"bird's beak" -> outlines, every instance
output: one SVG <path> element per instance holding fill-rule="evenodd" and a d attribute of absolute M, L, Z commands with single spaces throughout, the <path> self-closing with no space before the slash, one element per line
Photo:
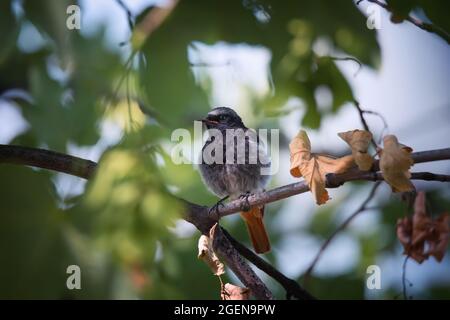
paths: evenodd
<path fill-rule="evenodd" d="M 219 123 L 216 121 L 211 120 L 204 118 L 206 119 L 200 119 L 196 121 L 200 121 L 206 124 L 214 125 Z"/>

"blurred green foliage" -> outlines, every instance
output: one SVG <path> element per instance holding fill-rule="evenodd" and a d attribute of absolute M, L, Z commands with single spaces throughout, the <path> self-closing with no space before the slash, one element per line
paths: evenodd
<path fill-rule="evenodd" d="M 366 28 L 366 18 L 352 1 L 270 1 L 266 0 L 220 1 L 181 1 L 165 22 L 154 32 L 128 65 L 119 49 L 113 50 L 105 43 L 105 29 L 90 37 L 65 27 L 67 0 L 3 1 L 0 6 L 0 95 L 15 87 L 29 92 L 31 99 L 13 99 L 30 126 L 25 132 L 15 138 L 12 143 L 66 152 L 69 144 L 88 147 L 98 144 L 103 124 L 110 120 L 124 132 L 119 141 L 108 147 L 100 159 L 97 174 L 87 184 L 83 195 L 64 198 L 55 187 L 55 173 L 10 165 L 0 165 L 0 298 L 200 298 L 215 299 L 219 297 L 219 281 L 197 257 L 197 233 L 177 237 L 172 229 L 183 208 L 170 194 L 177 194 L 197 203 L 212 204 L 217 199 L 206 191 L 192 166 L 173 165 L 166 147 L 172 128 L 192 128 L 192 121 L 209 110 L 208 89 L 196 84 L 187 52 L 194 41 L 212 45 L 221 41 L 233 44 L 244 43 L 269 49 L 271 54 L 270 68 L 275 88 L 273 95 L 255 98 L 252 108 L 264 118 L 273 117 L 266 127 L 277 127 L 277 117 L 287 111 L 283 108 L 290 97 L 301 98 L 307 108 L 301 124 L 311 128 L 319 128 L 323 114 L 337 112 L 342 105 L 353 99 L 352 90 L 332 57 L 318 55 L 312 48 L 318 40 L 327 42 L 340 57 L 351 56 L 371 67 L 379 65 L 379 48 L 374 31 Z M 395 221 L 406 212 L 396 201 L 387 203 L 383 210 L 382 229 L 367 237 L 361 237 L 362 257 L 358 267 L 345 275 L 326 278 L 315 277 L 311 289 L 319 298 L 363 298 L 364 265 L 373 262 L 379 250 L 395 250 Z M 402 17 L 418 6 L 434 21 L 449 30 L 445 1 L 390 1 L 396 15 Z M 331 220 L 336 207 L 330 206 L 316 214 L 306 231 L 324 239 L 336 226 Z M 27 26 L 35 27 L 44 43 L 35 50 L 22 50 L 17 41 Z M 72 264 L 80 265 L 82 272 L 82 291 L 66 289 L 66 267 Z M 319 110 L 314 92 L 323 85 L 329 89 L 333 97 L 331 110 Z M 231 233 L 248 244 L 245 226 L 231 217 L 223 222 Z M 271 227 L 282 204 L 268 206 L 267 225 Z M 270 233 L 276 249 L 285 234 L 273 229 Z M 278 297 L 285 297 L 279 286 L 269 282 Z M 445 297 L 441 288 L 436 288 L 429 297 Z M 148 8 L 135 20 L 140 21 L 152 9 Z M 376 240 L 387 234 L 389 238 L 380 245 Z M 276 255 L 272 252 L 267 258 L 276 265 Z M 432 201 L 449 205 L 442 199 Z M 37 39 L 24 39 L 30 43 Z"/>
<path fill-rule="evenodd" d="M 176 127 L 183 125 L 180 121 L 191 120 L 192 110 L 207 111 L 209 107 L 205 94 L 194 82 L 187 58 L 187 48 L 194 41 L 212 44 L 221 41 L 232 43 L 245 43 L 267 47 L 272 53 L 271 67 L 275 86 L 275 96 L 268 96 L 258 104 L 265 110 L 276 116 L 290 97 L 301 97 L 308 108 L 302 124 L 314 128 L 319 127 L 321 117 L 314 94 L 315 90 L 321 85 L 327 86 L 333 94 L 333 113 L 343 104 L 352 100 L 352 94 L 347 82 L 331 59 L 319 58 L 312 50 L 313 43 L 321 37 L 329 41 L 339 50 L 351 55 L 372 66 L 376 64 L 379 50 L 374 31 L 365 28 L 365 17 L 357 12 L 351 1 L 340 2 L 330 1 L 291 1 L 287 2 L 263 1 L 211 1 L 203 0 L 193 2 L 181 1 L 167 23 L 163 24 L 142 49 L 148 63 L 145 72 L 141 72 L 141 80 L 143 91 L 151 106 L 160 112 L 162 118 Z M 269 22 L 259 22 L 255 16 L 262 13 L 270 16 Z"/>

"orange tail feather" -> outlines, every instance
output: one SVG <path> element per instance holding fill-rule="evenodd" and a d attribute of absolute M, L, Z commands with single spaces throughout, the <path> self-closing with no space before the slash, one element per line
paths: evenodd
<path fill-rule="evenodd" d="M 264 225 L 263 219 L 264 207 L 260 207 L 256 206 L 245 212 L 241 212 L 242 217 L 246 223 L 248 230 L 254 249 L 256 253 L 265 253 L 271 250 L 270 242 Z"/>

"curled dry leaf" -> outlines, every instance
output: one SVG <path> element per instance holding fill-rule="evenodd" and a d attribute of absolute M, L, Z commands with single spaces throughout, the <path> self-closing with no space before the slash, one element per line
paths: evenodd
<path fill-rule="evenodd" d="M 221 299 L 224 300 L 249 300 L 250 296 L 250 290 L 247 288 L 240 287 L 229 283 L 227 283 L 222 287 L 221 294 Z"/>
<path fill-rule="evenodd" d="M 449 227 L 450 217 L 449 213 L 444 213 L 434 220 L 426 213 L 425 204 L 425 192 L 419 192 L 416 198 L 414 208 L 414 213 L 412 219 L 407 217 L 398 220 L 397 225 L 397 235 L 404 248 L 404 255 L 405 253 L 420 264 L 431 256 L 435 257 L 437 261 L 441 262 L 445 254 L 449 239 L 450 229 Z"/>
<path fill-rule="evenodd" d="M 294 137 L 289 146 L 290 150 L 290 160 L 291 164 L 290 171 L 291 175 L 295 177 L 301 177 L 303 176 L 315 198 L 317 204 L 324 204 L 329 198 L 327 190 L 325 189 L 326 183 L 326 174 L 331 173 L 342 173 L 349 169 L 354 164 L 353 157 L 351 155 L 336 159 L 326 156 L 311 153 L 311 145 L 308 137 L 305 131 L 302 130 Z"/>
<path fill-rule="evenodd" d="M 435 230 L 432 233 L 430 244 L 429 253 L 430 255 L 435 257 L 437 261 L 441 262 L 444 256 L 449 242 L 450 232 L 449 224 L 450 224 L 450 213 L 442 213 L 434 222 L 434 226 Z"/>
<path fill-rule="evenodd" d="M 411 174 L 409 170 L 413 163 L 411 155 L 412 149 L 399 143 L 397 139 L 394 135 L 388 135 L 384 137 L 384 148 L 381 152 L 380 159 L 380 168 L 383 174 L 384 179 L 392 188 L 393 192 L 406 192 L 414 190 L 414 186 L 410 180 Z"/>
<path fill-rule="evenodd" d="M 372 167 L 373 161 L 373 157 L 368 153 L 368 149 L 370 142 L 372 138 L 372 134 L 368 131 L 355 129 L 357 130 L 338 133 L 338 136 L 344 140 L 351 148 L 354 159 L 360 170 L 367 171 Z"/>
<path fill-rule="evenodd" d="M 409 255 L 412 256 L 410 248 L 412 240 L 411 241 L 412 235 L 412 221 L 409 217 L 406 217 L 398 219 L 396 229 L 397 237 L 402 245 L 404 246 L 404 253 Z M 413 259 L 416 260 L 417 262 L 417 259 Z"/>
<path fill-rule="evenodd" d="M 430 216 L 426 212 L 426 205 L 425 192 L 421 191 L 417 193 L 414 204 L 414 213 L 412 219 L 413 232 L 411 240 L 412 246 L 417 245 L 424 242 L 428 235 L 429 228 L 432 222 Z"/>
<path fill-rule="evenodd" d="M 213 272 L 213 274 L 219 276 L 225 273 L 224 266 L 223 264 L 216 255 L 213 250 L 211 233 L 213 235 L 213 229 L 218 225 L 216 224 L 211 230 L 210 237 L 205 235 L 201 235 L 198 242 L 198 258 L 202 260 L 210 267 Z"/>

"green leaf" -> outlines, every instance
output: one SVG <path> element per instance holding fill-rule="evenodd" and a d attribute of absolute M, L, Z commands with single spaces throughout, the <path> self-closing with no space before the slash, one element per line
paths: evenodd
<path fill-rule="evenodd" d="M 74 262 L 70 257 L 63 235 L 63 227 L 64 217 L 61 211 L 57 209 L 52 193 L 52 188 L 47 174 L 37 173 L 28 168 L 1 164 L 0 169 L 0 191 L 2 198 L 0 205 L 0 280 L 1 286 L 0 295 L 1 299 L 29 299 L 33 298 L 54 299 L 63 298 L 67 290 L 66 285 L 66 267 Z"/>
<path fill-rule="evenodd" d="M 301 83 L 315 81 L 310 71 L 315 63 L 311 48 L 315 40 L 323 36 L 331 40 L 334 45 L 364 62 L 374 66 L 379 50 L 374 31 L 367 28 L 365 18 L 350 1 L 341 3 L 318 1 L 302 1 L 283 3 L 273 1 L 247 2 L 243 5 L 240 1 L 215 2 L 207 1 L 197 1 L 189 4 L 180 2 L 167 20 L 151 35 L 143 49 L 148 64 L 140 70 L 142 89 L 150 107 L 158 113 L 161 120 L 173 127 L 182 125 L 185 120 L 192 120 L 191 113 L 205 112 L 208 108 L 207 96 L 195 82 L 187 57 L 187 48 L 194 40 L 209 44 L 224 41 L 231 43 L 245 43 L 265 46 L 272 51 L 272 66 L 276 97 L 271 97 L 267 102 L 272 110 L 281 108 L 283 103 L 291 96 L 300 96 L 309 105 L 303 123 L 316 129 L 321 121 L 314 98 L 315 84 L 307 85 L 302 95 L 298 95 L 298 78 L 302 79 Z M 326 80 L 334 94 L 334 111 L 352 96 L 347 82 L 338 69 L 331 63 L 322 73 L 329 72 L 331 80 Z M 271 17 L 267 22 L 259 22 L 254 13 L 263 10 Z M 229 23 L 228 16 L 233 16 L 233 23 Z M 302 28 L 291 28 L 292 23 Z M 188 29 L 186 25 L 187 21 L 191 21 Z M 282 103 L 274 107 L 273 102 Z"/>
<path fill-rule="evenodd" d="M 345 78 L 337 67 L 335 63 L 332 59 L 327 57 L 324 57 L 317 59 L 317 71 L 313 74 L 312 78 L 316 88 L 321 85 L 326 85 L 331 91 L 333 95 L 333 104 L 332 111 L 335 112 L 339 110 L 339 109 L 344 103 L 354 101 L 352 90 L 349 84 Z"/>
<path fill-rule="evenodd" d="M 17 39 L 20 30 L 19 25 L 15 20 L 15 18 L 11 9 L 11 1 L 2 1 L 0 4 L 0 30 L 8 30 L 8 32 L 0 32 L 0 43 L 2 44 L 0 47 L 0 67 L 5 62 L 15 46 Z"/>
<path fill-rule="evenodd" d="M 158 175 L 158 171 L 151 157 L 131 149 L 118 148 L 110 151 L 103 155 L 94 179 L 89 182 L 79 210 L 83 211 L 83 214 L 91 214 L 95 217 L 88 229 L 100 247 L 112 252 L 117 259 L 127 266 L 144 263 L 150 266 L 153 262 L 157 239 L 168 232 L 168 226 L 172 225 L 181 212 L 182 208 L 172 196 L 167 193 Z"/>
<path fill-rule="evenodd" d="M 57 81 L 51 79 L 48 75 L 43 65 L 37 65 L 30 68 L 29 78 L 30 88 L 34 103 L 23 108 L 23 113 L 25 117 L 31 125 L 31 129 L 41 143 L 47 144 L 51 149 L 59 151 L 65 151 L 67 141 L 70 137 L 70 131 L 67 130 L 67 124 L 71 120 L 68 116 L 68 110 L 62 106 L 63 88 Z"/>

